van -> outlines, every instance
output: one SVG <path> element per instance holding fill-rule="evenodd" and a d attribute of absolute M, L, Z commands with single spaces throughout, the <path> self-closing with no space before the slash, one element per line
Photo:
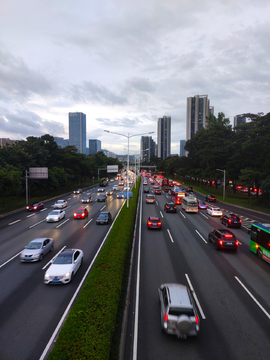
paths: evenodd
<path fill-rule="evenodd" d="M 181 205 L 182 209 L 186 212 L 198 212 L 198 202 L 197 198 L 188 196 L 186 196 L 182 198 Z"/>

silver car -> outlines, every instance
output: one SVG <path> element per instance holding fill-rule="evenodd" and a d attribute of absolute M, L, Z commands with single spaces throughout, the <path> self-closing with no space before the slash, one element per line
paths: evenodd
<path fill-rule="evenodd" d="M 161 317 L 161 328 L 163 332 L 176 335 L 179 337 L 194 336 L 198 335 L 200 322 L 193 298 L 189 290 L 185 285 L 168 283 L 161 285 L 158 290 L 160 303 Z"/>
<path fill-rule="evenodd" d="M 40 261 L 42 260 L 44 255 L 53 250 L 54 242 L 55 241 L 51 238 L 38 238 L 31 241 L 30 242 L 21 253 L 20 256 L 20 261 L 23 262 L 31 262 Z"/>
<path fill-rule="evenodd" d="M 59 208 L 57 209 L 62 208 L 63 208 L 67 206 L 67 201 L 65 200 L 57 200 L 53 206 L 55 208 Z"/>
<path fill-rule="evenodd" d="M 54 211 L 50 212 L 46 218 L 46 221 L 49 222 L 55 222 L 59 221 L 63 218 L 65 218 L 65 211 L 63 210 L 52 210 Z"/>

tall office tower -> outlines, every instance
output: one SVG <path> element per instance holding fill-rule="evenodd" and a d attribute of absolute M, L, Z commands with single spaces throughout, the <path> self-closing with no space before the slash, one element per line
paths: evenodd
<path fill-rule="evenodd" d="M 180 140 L 180 157 L 185 156 L 186 156 L 186 153 L 184 147 L 186 143 L 186 140 Z"/>
<path fill-rule="evenodd" d="M 69 145 L 69 140 L 67 139 L 65 139 L 61 137 L 54 137 L 54 140 L 57 144 L 59 148 L 63 148 Z"/>
<path fill-rule="evenodd" d="M 242 115 L 237 115 L 235 116 L 234 117 L 234 128 L 239 125 L 242 124 L 246 123 L 246 117 L 245 117 Z M 241 128 L 236 128 L 238 129 L 233 129 L 236 131 L 241 131 Z"/>
<path fill-rule="evenodd" d="M 155 155 L 155 142 L 152 138 L 151 136 L 142 136 L 141 138 L 140 151 L 140 155 L 141 161 L 145 161 L 149 162 L 150 161 L 150 157 Z"/>
<path fill-rule="evenodd" d="M 214 114 L 214 107 L 210 105 L 210 99 L 208 99 L 208 95 L 195 95 L 197 96 L 187 98 L 187 103 L 186 126 L 186 140 L 191 139 L 197 131 L 206 126 L 206 119 L 211 113 Z"/>
<path fill-rule="evenodd" d="M 78 112 L 74 112 L 76 113 L 69 113 L 69 145 L 73 145 L 77 148 L 79 153 L 87 154 L 86 153 L 86 115 L 82 113 Z"/>
<path fill-rule="evenodd" d="M 101 141 L 96 139 L 89 139 L 89 155 L 93 155 L 97 153 L 97 152 L 101 150 Z"/>
<path fill-rule="evenodd" d="M 157 141 L 158 149 L 158 157 L 164 159 L 165 159 L 170 156 L 171 152 L 171 116 L 162 116 L 164 117 L 158 119 Z"/>

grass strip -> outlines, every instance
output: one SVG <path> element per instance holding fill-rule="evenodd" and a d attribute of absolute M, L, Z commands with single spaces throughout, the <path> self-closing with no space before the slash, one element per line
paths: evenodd
<path fill-rule="evenodd" d="M 123 207 L 94 265 L 87 278 L 85 283 L 60 332 L 55 346 L 47 359 L 68 360 L 100 359 L 105 360 L 110 358 L 111 347 L 117 321 L 119 307 L 121 296 L 125 290 L 123 286 L 126 283 L 125 278 L 125 268 L 130 258 L 136 214 L 139 185 L 133 189 L 133 198 L 129 202 L 129 208 Z"/>

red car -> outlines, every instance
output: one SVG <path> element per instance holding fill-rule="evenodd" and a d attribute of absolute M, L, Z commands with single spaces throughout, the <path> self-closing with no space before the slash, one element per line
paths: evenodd
<path fill-rule="evenodd" d="M 84 218 L 88 217 L 88 212 L 87 208 L 80 208 L 75 212 L 74 213 L 74 219 L 86 219 Z"/>
<path fill-rule="evenodd" d="M 156 195 L 161 195 L 161 190 L 160 189 L 156 189 L 155 192 Z"/>
<path fill-rule="evenodd" d="M 161 229 L 161 221 L 159 217 L 149 217 L 147 223 L 148 229 L 153 229 L 153 228 L 157 229 Z"/>
<path fill-rule="evenodd" d="M 39 203 L 33 203 L 30 205 L 26 207 L 27 211 L 32 211 L 39 210 L 44 208 L 44 204 L 41 202 L 37 202 Z"/>

